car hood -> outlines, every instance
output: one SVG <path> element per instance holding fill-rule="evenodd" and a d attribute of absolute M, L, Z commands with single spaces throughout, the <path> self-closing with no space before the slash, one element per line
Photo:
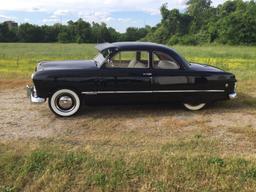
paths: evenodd
<path fill-rule="evenodd" d="M 71 60 L 67 61 L 48 61 L 40 62 L 37 67 L 37 71 L 50 70 L 68 70 L 85 69 L 96 69 L 97 67 L 96 62 L 93 60 Z"/>
<path fill-rule="evenodd" d="M 212 72 L 224 72 L 224 71 L 218 68 L 204 64 L 193 63 L 189 63 L 192 65 L 190 65 L 190 69 L 196 71 Z"/>

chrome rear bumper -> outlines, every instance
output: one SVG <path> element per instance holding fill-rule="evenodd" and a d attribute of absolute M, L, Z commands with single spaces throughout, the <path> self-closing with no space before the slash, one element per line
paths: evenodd
<path fill-rule="evenodd" d="M 237 93 L 231 93 L 233 94 L 229 94 L 229 99 L 231 99 L 232 100 L 237 98 Z"/>
<path fill-rule="evenodd" d="M 37 96 L 35 88 L 32 86 L 27 85 L 26 87 L 27 93 L 27 97 L 30 98 L 31 103 L 40 104 L 45 102 L 46 100 L 45 98 L 41 98 Z"/>

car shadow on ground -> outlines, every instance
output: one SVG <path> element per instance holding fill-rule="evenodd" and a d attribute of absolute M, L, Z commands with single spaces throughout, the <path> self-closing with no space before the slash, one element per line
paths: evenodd
<path fill-rule="evenodd" d="M 256 98 L 246 94 L 239 94 L 238 98 L 234 100 L 226 101 L 221 101 L 214 103 L 209 104 L 206 108 L 200 111 L 189 111 L 185 109 L 181 103 L 169 103 L 149 104 L 151 103 L 143 104 L 109 104 L 101 105 L 83 106 L 80 112 L 76 117 L 82 117 L 87 116 L 102 118 L 116 117 L 121 118 L 129 117 L 130 118 L 146 117 L 151 116 L 156 116 L 177 115 L 175 116 L 183 115 L 192 116 L 196 114 L 212 114 L 227 113 L 231 113 L 256 109 Z"/>

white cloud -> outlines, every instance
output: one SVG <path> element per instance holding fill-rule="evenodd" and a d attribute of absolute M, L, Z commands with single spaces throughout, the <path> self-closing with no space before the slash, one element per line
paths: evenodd
<path fill-rule="evenodd" d="M 47 12 L 47 10 L 42 8 L 34 7 L 30 7 L 32 8 L 29 8 L 23 11 L 32 12 Z M 21 9 L 21 11 L 22 11 L 22 10 Z"/>
<path fill-rule="evenodd" d="M 109 21 L 113 19 L 110 12 L 102 12 L 98 11 L 94 12 L 93 11 L 89 12 L 83 11 L 85 12 L 81 11 L 78 14 L 79 17 L 84 19 L 89 22 L 105 22 Z"/>
<path fill-rule="evenodd" d="M 151 14 L 152 15 L 158 15 L 160 6 L 164 3 L 168 3 L 169 8 L 183 8 L 187 0 L 71 0 L 12 0 L 0 0 L 0 11 L 28 11 L 37 12 L 35 11 L 54 13 L 55 17 L 65 15 L 70 12 L 86 12 L 86 14 L 93 12 L 106 12 L 121 11 L 143 11 Z M 212 0 L 215 5 L 219 3 L 226 1 L 224 0 Z"/>
<path fill-rule="evenodd" d="M 69 10 L 58 10 L 54 11 L 53 15 L 50 17 L 54 18 L 68 15 L 70 12 Z"/>
<path fill-rule="evenodd" d="M 71 0 L 73 1 L 67 0 L 36 0 L 38 1 L 32 0 L 0 0 L 0 10 L 8 11 L 9 10 L 17 11 L 46 11 L 65 10 L 69 10 L 73 11 L 78 10 L 91 10 L 104 11 L 109 10 L 107 11 L 120 10 L 141 10 L 146 9 L 151 10 L 159 8 L 163 3 L 167 2 L 171 8 L 173 6 L 177 7 L 181 6 L 184 2 L 184 0 L 158 0 L 160 1 L 152 0 L 122 0 Z"/>
<path fill-rule="evenodd" d="M 4 15 L 0 15 L 0 19 L 3 20 L 9 19 L 10 18 Z"/>
<path fill-rule="evenodd" d="M 160 11 L 159 9 L 162 4 L 167 3 L 170 9 L 176 8 L 180 9 L 184 9 L 185 4 L 187 0 L 0 0 L 0 12 L 5 13 L 0 17 L 0 21 L 4 19 L 14 19 L 16 18 L 7 17 L 3 16 L 11 11 L 32 12 L 40 12 L 45 15 L 45 19 L 37 20 L 36 23 L 42 22 L 46 24 L 50 24 L 58 22 L 64 22 L 64 21 L 81 17 L 87 21 L 92 22 L 92 21 L 99 22 L 111 23 L 118 27 L 118 24 L 127 25 L 127 26 L 134 25 L 139 21 L 147 19 L 141 18 L 131 20 L 128 16 L 121 16 L 123 18 L 116 18 L 120 16 L 114 17 L 113 14 L 115 12 L 121 13 L 126 12 L 140 11 L 149 14 L 153 16 L 160 16 Z M 213 4 L 216 5 L 225 1 L 226 0 L 213 0 Z M 24 21 L 24 18 L 18 18 L 19 21 Z M 33 23 L 34 18 L 29 18 Z"/>
<path fill-rule="evenodd" d="M 5 15 L 0 15 L 0 22 L 8 21 L 9 20 L 13 20 L 17 18 L 8 16 Z"/>
<path fill-rule="evenodd" d="M 124 18 L 116 17 L 118 18 L 112 17 L 112 16 L 111 12 L 93 12 L 93 11 L 88 13 L 84 12 L 80 12 L 78 13 L 79 17 L 85 19 L 83 20 L 87 21 L 91 23 L 93 22 L 97 22 L 99 23 L 103 22 L 109 25 L 111 23 L 115 23 L 117 25 L 128 25 L 126 26 L 136 25 L 137 21 L 133 20 L 130 18 Z"/>
<path fill-rule="evenodd" d="M 61 22 L 60 19 L 56 18 L 45 18 L 47 19 L 43 19 L 43 23 L 46 24 L 51 24 L 60 23 Z"/>
<path fill-rule="evenodd" d="M 143 11 L 149 13 L 151 15 L 159 15 L 160 13 L 160 12 L 159 8 L 146 8 L 144 9 L 143 10 Z"/>
<path fill-rule="evenodd" d="M 30 22 L 30 19 L 28 18 L 24 18 L 24 22 Z"/>
<path fill-rule="evenodd" d="M 43 23 L 46 24 L 62 23 L 63 21 L 63 17 L 67 16 L 68 15 L 73 14 L 68 10 L 63 10 L 57 9 L 59 10 L 55 10 L 48 18 L 43 19 Z"/>

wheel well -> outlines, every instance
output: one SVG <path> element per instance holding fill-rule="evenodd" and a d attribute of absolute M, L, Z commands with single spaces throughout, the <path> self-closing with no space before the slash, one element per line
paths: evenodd
<path fill-rule="evenodd" d="M 81 91 L 80 91 L 77 89 L 73 87 L 70 87 L 66 86 L 64 87 L 56 87 L 50 90 L 48 95 L 48 99 L 49 98 L 56 92 L 63 89 L 66 89 L 74 91 L 80 98 L 81 96 Z"/>

